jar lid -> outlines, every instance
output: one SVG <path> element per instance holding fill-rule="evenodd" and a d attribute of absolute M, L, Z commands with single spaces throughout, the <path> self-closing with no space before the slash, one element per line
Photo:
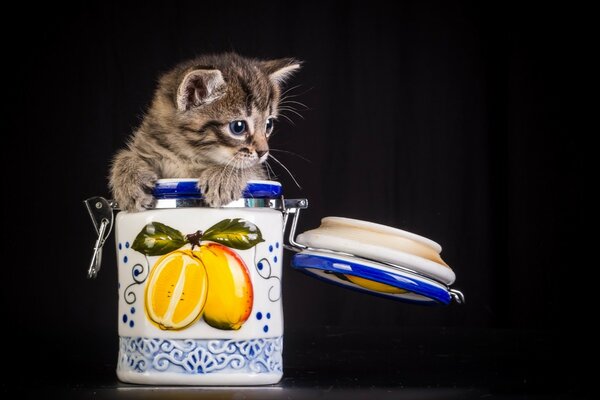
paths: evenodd
<path fill-rule="evenodd" d="M 198 179 L 185 178 L 183 179 L 160 179 L 157 181 L 153 191 L 153 196 L 157 199 L 200 199 L 202 196 L 198 186 Z M 282 192 L 282 187 L 280 183 L 275 181 L 251 180 L 248 183 L 242 197 L 245 198 L 264 199 L 269 198 L 277 198 L 281 196 Z"/>
<path fill-rule="evenodd" d="M 321 226 L 298 235 L 295 241 L 303 249 L 291 259 L 293 267 L 307 274 L 330 283 L 356 290 L 406 302 L 425 304 L 447 304 L 460 293 L 448 288 L 455 280 L 455 275 L 451 268 L 443 261 L 440 255 L 442 248 L 436 242 L 416 234 L 388 226 L 360 220 L 338 217 L 327 217 L 322 219 Z"/>
<path fill-rule="evenodd" d="M 308 275 L 326 282 L 357 291 L 372 294 L 390 299 L 419 304 L 450 304 L 451 296 L 448 288 L 437 282 L 422 276 L 397 268 L 361 258 L 313 250 L 305 250 L 293 256 L 292 261 L 292 266 Z"/>
<path fill-rule="evenodd" d="M 296 241 L 308 247 L 326 249 L 338 252 L 350 254 L 372 260 L 403 266 L 448 285 L 452 284 L 455 279 L 455 274 L 441 258 L 440 254 L 442 249 L 440 245 L 431 240 L 416 234 L 388 226 L 365 221 L 339 217 L 327 217 L 322 219 L 321 224 L 318 228 L 299 234 Z"/>

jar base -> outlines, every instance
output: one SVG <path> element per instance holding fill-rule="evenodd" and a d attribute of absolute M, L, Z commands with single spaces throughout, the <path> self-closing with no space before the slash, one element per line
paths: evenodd
<path fill-rule="evenodd" d="M 129 371 L 117 369 L 117 376 L 120 381 L 127 383 L 150 385 L 175 385 L 198 386 L 247 386 L 276 384 L 280 381 L 283 375 L 281 372 L 277 373 L 215 373 L 203 375 L 192 375 L 166 372 L 162 373 L 142 373 L 129 370 Z"/>

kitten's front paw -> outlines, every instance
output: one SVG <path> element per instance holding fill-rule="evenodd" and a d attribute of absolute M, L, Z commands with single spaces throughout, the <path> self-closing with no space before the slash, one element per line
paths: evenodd
<path fill-rule="evenodd" d="M 207 172 L 200 177 L 198 185 L 206 204 L 212 207 L 220 207 L 228 204 L 241 197 L 246 184 L 239 175 L 231 175 L 227 176 L 227 179 L 223 179 L 223 175 L 221 170 Z M 236 174 L 235 170 L 232 174 Z"/>
<path fill-rule="evenodd" d="M 155 200 L 152 194 L 144 192 L 140 192 L 134 197 L 133 202 L 132 209 L 129 209 L 129 211 L 143 211 L 154 207 Z"/>
<path fill-rule="evenodd" d="M 155 174 L 151 173 L 146 174 L 140 174 L 139 178 L 136 182 L 122 185 L 113 189 L 115 199 L 120 209 L 132 212 L 137 211 L 143 211 L 154 206 L 155 200 L 152 194 L 152 191 L 158 178 Z"/>
<path fill-rule="evenodd" d="M 241 191 L 232 191 L 231 189 L 227 189 L 225 186 L 217 184 L 212 185 L 209 183 L 207 184 L 201 184 L 200 187 L 205 203 L 211 207 L 219 207 L 224 206 L 241 197 Z"/>

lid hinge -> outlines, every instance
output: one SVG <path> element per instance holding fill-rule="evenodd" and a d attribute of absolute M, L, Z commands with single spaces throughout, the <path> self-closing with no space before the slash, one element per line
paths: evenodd
<path fill-rule="evenodd" d="M 449 292 L 453 300 L 458 304 L 464 304 L 465 302 L 465 298 L 463 294 L 463 293 L 456 289 L 449 288 Z"/>
<path fill-rule="evenodd" d="M 295 239 L 297 226 L 301 210 L 308 208 L 308 199 L 284 199 L 282 196 L 282 209 L 284 221 L 283 226 L 283 234 L 285 235 L 289 214 L 294 214 L 288 238 L 289 244 L 284 244 L 284 247 L 289 250 L 297 252 L 307 248 L 307 247 L 296 242 Z"/>

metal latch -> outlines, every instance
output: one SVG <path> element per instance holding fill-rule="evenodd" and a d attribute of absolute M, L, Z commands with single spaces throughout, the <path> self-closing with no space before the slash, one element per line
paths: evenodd
<path fill-rule="evenodd" d="M 92 258 L 88 270 L 87 275 L 87 279 L 96 278 L 97 274 L 101 267 L 103 245 L 110 234 L 113 226 L 114 218 L 113 209 L 114 203 L 102 197 L 92 197 L 84 201 L 93 223 L 98 236 L 94 246 Z"/>

